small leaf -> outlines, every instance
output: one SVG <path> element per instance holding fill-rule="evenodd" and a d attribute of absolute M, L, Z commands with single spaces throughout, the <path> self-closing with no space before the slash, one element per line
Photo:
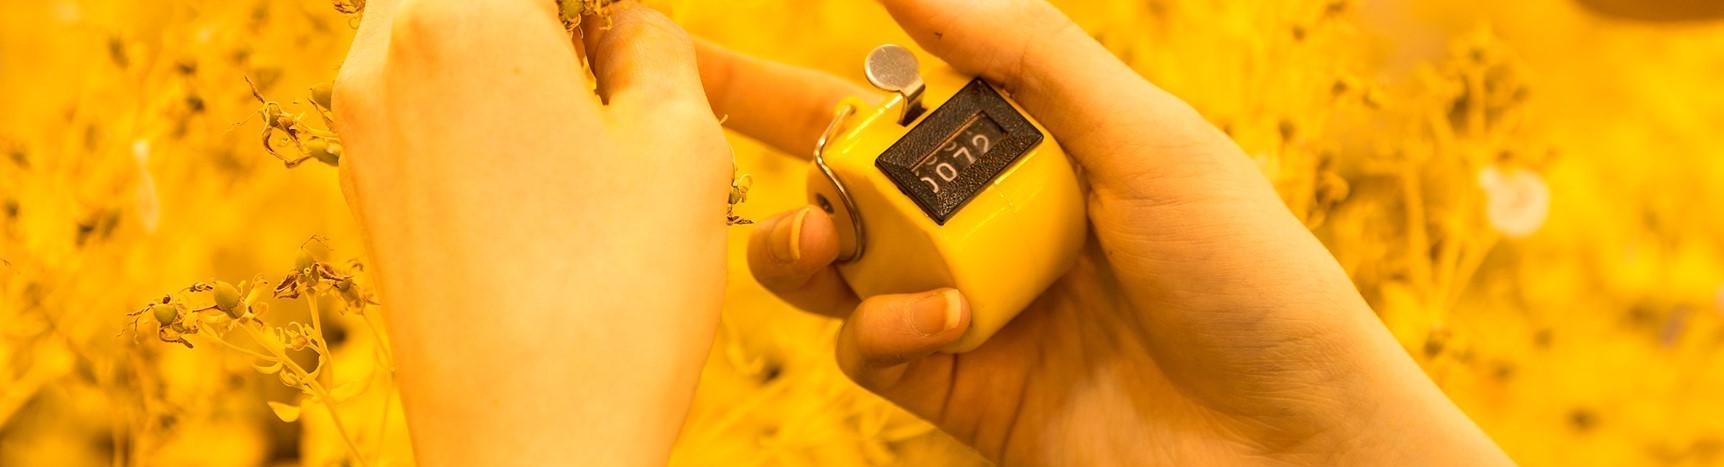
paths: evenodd
<path fill-rule="evenodd" d="M 277 417 L 283 421 L 291 423 L 299 419 L 301 411 L 301 407 L 297 405 L 291 405 L 284 403 L 272 401 L 268 401 L 267 403 Z"/>

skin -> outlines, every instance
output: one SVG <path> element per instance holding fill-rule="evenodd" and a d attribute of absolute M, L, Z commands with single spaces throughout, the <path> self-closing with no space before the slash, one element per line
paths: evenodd
<path fill-rule="evenodd" d="M 592 28 L 571 44 L 547 0 L 371 0 L 335 89 L 335 112 L 347 155 L 341 164 L 344 191 L 367 236 L 397 358 L 397 373 L 418 461 L 431 465 L 663 464 L 682 421 L 715 328 L 724 284 L 723 203 L 732 167 L 715 112 L 739 130 L 795 154 L 807 153 L 842 95 L 876 95 L 834 78 L 693 43 L 663 16 L 627 3 L 615 11 L 608 30 Z M 1328 252 L 1292 217 L 1244 153 L 1182 102 L 1141 79 L 1041 0 L 884 0 L 894 17 L 928 52 L 1011 93 L 1081 165 L 1088 184 L 1092 238 L 1076 268 L 980 349 L 959 356 L 934 352 L 961 335 L 970 318 L 962 296 L 951 290 L 858 298 L 829 266 L 836 253 L 834 226 L 820 210 L 800 210 L 763 221 L 752 235 L 749 262 L 758 280 L 793 305 L 846 320 L 835 355 L 854 380 L 1006 465 L 1233 464 L 1508 464 L 1508 459 L 1429 381 L 1383 328 Z M 596 82 L 580 69 L 582 55 L 591 61 Z"/>
<path fill-rule="evenodd" d="M 681 424 L 714 333 L 725 281 L 724 206 L 732 171 L 729 149 L 702 92 L 689 39 L 671 21 L 643 7 L 616 8 L 609 30 L 587 29 L 584 40 L 571 42 L 549 0 L 371 0 L 333 92 L 337 126 L 349 155 L 340 164 L 346 196 L 367 237 L 394 347 L 400 389 L 417 459 L 428 465 L 562 465 L 575 458 L 588 465 L 662 465 Z M 590 56 L 597 80 L 588 79 L 578 60 Z"/>

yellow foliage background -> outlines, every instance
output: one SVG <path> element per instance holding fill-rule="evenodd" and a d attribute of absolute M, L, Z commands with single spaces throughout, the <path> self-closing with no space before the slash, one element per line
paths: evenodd
<path fill-rule="evenodd" d="M 1387 325 L 1436 382 L 1516 459 L 1528 465 L 1712 465 L 1724 462 L 1724 363 L 1718 360 L 1724 325 L 1724 22 L 1641 23 L 1600 16 L 1565 0 L 1488 1 L 1328 0 L 1056 1 L 1086 30 L 1149 79 L 1190 101 L 1255 158 L 1289 204 L 1336 254 Z M 243 78 L 256 79 L 264 94 L 315 121 L 304 90 L 334 78 L 354 23 L 320 0 L 216 1 L 6 0 L 0 3 L 0 316 L 0 465 L 325 465 L 346 455 L 327 411 L 308 408 L 300 422 L 279 422 L 264 402 L 291 399 L 295 391 L 254 370 L 248 358 L 207 344 L 191 350 L 128 334 L 128 313 L 194 281 L 242 279 L 289 270 L 304 238 L 326 234 L 346 258 L 362 254 L 331 167 L 313 163 L 289 170 L 261 150 L 257 109 Z M 719 337 L 673 461 L 676 465 L 965 465 L 983 462 L 930 428 L 849 384 L 830 361 L 834 322 L 792 311 L 753 285 L 740 259 L 745 229 L 734 228 L 729 297 Z M 877 4 L 862 0 L 655 0 L 691 32 L 739 50 L 860 80 L 860 59 L 879 42 L 910 43 Z M 363 389 L 336 409 L 368 463 L 386 465 L 412 463 L 397 399 L 373 356 L 377 341 L 353 315 L 329 315 L 323 329 L 336 354 L 333 384 Z M 756 179 L 741 215 L 756 218 L 803 204 L 804 161 L 733 136 L 740 167 Z M 305 306 L 284 300 L 269 312 L 285 320 L 304 320 Z M 487 319 L 482 310 L 450 321 Z"/>

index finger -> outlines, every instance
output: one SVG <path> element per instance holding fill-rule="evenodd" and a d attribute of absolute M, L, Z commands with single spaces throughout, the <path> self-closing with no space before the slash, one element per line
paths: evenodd
<path fill-rule="evenodd" d="M 707 96 L 715 114 L 725 119 L 725 125 L 787 153 L 810 159 L 816 141 L 831 121 L 835 106 L 846 97 L 873 98 L 874 94 L 855 84 L 822 72 L 768 61 L 734 52 L 704 40 L 695 39 L 695 43 L 701 78 Z"/>

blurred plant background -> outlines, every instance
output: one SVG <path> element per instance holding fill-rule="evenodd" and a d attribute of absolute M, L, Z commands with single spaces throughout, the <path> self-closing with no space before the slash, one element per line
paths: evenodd
<path fill-rule="evenodd" d="M 1528 465 L 1724 465 L 1724 216 L 1724 23 L 1708 2 L 1603 0 L 1449 1 L 1377 0 L 1070 0 L 1058 2 L 1077 22 L 1146 77 L 1190 101 L 1256 159 L 1290 206 L 1336 254 L 1387 325 L 1438 384 L 1515 458 Z M 155 313 L 127 317 L 170 294 L 189 310 L 221 302 L 185 288 L 195 282 L 267 280 L 271 287 L 314 264 L 346 265 L 363 254 L 331 166 L 312 162 L 289 170 L 258 143 L 264 128 L 247 80 L 309 126 L 322 127 L 308 90 L 333 79 L 356 22 L 324 0 L 4 0 L 0 2 L 0 465 L 401 465 L 413 462 L 381 339 L 366 319 L 386 319 L 387 306 L 333 306 L 317 300 L 248 296 L 272 327 L 322 323 L 291 359 L 310 369 L 326 354 L 337 371 L 292 380 L 256 357 L 193 335 L 194 349 L 158 341 Z M 831 361 L 834 322 L 791 310 L 755 286 L 742 264 L 743 228 L 733 228 L 730 289 L 720 335 L 672 463 L 679 465 L 969 465 L 983 462 L 925 425 L 847 383 Z M 909 41 L 876 4 L 865 0 L 649 0 L 698 35 L 746 52 L 860 79 L 859 63 L 874 44 Z M 804 161 L 735 136 L 739 166 L 755 178 L 750 200 L 737 213 L 755 219 L 803 204 Z M 335 252 L 307 264 L 299 246 L 314 235 L 326 236 Z M 180 316 L 232 327 L 214 310 Z M 307 395 L 312 379 L 336 390 L 330 398 Z"/>

